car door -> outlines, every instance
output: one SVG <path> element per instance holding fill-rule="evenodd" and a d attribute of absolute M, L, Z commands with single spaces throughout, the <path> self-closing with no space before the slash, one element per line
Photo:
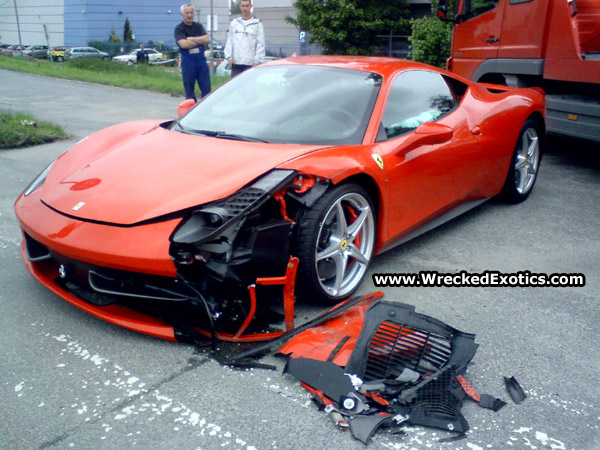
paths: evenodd
<path fill-rule="evenodd" d="M 393 81 L 389 91 L 375 150 L 380 156 L 386 174 L 388 235 L 391 238 L 416 228 L 467 199 L 475 189 L 480 174 L 484 169 L 479 149 L 477 129 L 471 129 L 466 116 L 458 105 L 459 97 L 442 74 L 425 70 L 411 70 L 400 73 Z"/>
<path fill-rule="evenodd" d="M 546 35 L 546 29 L 541 24 L 546 23 L 546 14 L 550 14 L 551 9 L 545 1 L 541 0 L 510 0 L 505 7 L 504 12 L 502 26 L 502 38 L 498 54 L 498 58 L 529 58 L 534 59 L 543 57 Z M 538 26 L 531 26 L 530 21 L 534 16 L 540 25 Z"/>
<path fill-rule="evenodd" d="M 483 61 L 497 58 L 503 18 L 504 0 L 464 0 L 453 35 L 451 54 L 453 71 L 471 79 L 479 66 Z"/>

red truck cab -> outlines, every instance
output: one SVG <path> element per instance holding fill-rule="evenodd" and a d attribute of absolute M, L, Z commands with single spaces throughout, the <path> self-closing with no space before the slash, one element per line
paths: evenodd
<path fill-rule="evenodd" d="M 600 0 L 458 0 L 455 15 L 450 19 L 445 0 L 439 0 L 438 17 L 454 23 L 451 53 L 447 63 L 447 69 L 476 81 L 496 83 L 517 87 L 540 86 L 547 92 L 548 129 L 550 133 L 577 137 L 600 142 Z"/>

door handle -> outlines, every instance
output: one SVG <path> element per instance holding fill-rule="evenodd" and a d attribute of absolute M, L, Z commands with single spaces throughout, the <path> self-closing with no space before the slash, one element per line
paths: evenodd
<path fill-rule="evenodd" d="M 499 42 L 499 38 L 491 37 L 493 38 L 490 38 L 486 39 L 486 42 L 489 43 L 494 43 Z"/>

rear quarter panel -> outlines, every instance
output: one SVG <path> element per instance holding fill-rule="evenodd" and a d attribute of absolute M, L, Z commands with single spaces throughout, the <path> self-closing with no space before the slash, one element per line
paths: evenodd
<path fill-rule="evenodd" d="M 515 89 L 503 86 L 485 85 L 473 83 L 464 98 L 462 104 L 469 117 L 472 124 L 478 127 L 481 133 L 480 144 L 488 158 L 489 164 L 489 170 L 481 175 L 482 190 L 488 197 L 498 194 L 501 190 L 506 177 L 513 152 L 521 129 L 526 120 L 531 117 L 537 117 L 543 124 L 543 130 L 545 134 L 545 96 L 537 90 L 531 89 Z"/>

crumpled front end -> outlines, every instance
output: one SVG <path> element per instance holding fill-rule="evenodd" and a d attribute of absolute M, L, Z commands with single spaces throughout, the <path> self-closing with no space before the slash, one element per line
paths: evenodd
<path fill-rule="evenodd" d="M 239 338 L 242 331 L 253 333 L 268 326 L 273 319 L 269 312 L 271 306 L 280 305 L 285 294 L 293 304 L 293 284 L 295 272 L 290 270 L 294 234 L 299 216 L 326 190 L 328 183 L 290 170 L 272 170 L 225 199 L 177 213 L 130 226 L 113 225 L 78 219 L 55 211 L 41 202 L 39 189 L 19 198 L 14 206 L 24 234 L 23 254 L 30 272 L 50 290 L 76 306 L 102 319 L 121 326 L 162 338 L 198 341 L 204 329 L 225 338 L 232 337 Z M 285 277 L 281 283 L 270 283 L 278 277 Z M 272 337 L 257 335 L 254 340 Z M 264 320 L 247 321 L 253 317 Z"/>
<path fill-rule="evenodd" d="M 283 294 L 293 281 L 270 282 L 285 275 L 293 264 L 294 241 L 298 223 L 305 211 L 327 190 L 328 182 L 290 170 L 273 170 L 228 198 L 197 208 L 188 214 L 171 236 L 169 252 L 175 264 L 179 277 L 195 287 L 209 304 L 219 329 L 225 333 L 235 333 L 250 314 L 256 317 L 255 326 L 264 327 L 273 319 L 268 310 L 270 306 L 281 305 Z M 287 294 L 293 299 L 293 283 L 292 292 Z M 257 304 L 252 297 L 259 298 Z M 220 335 L 227 339 L 227 334 Z"/>

